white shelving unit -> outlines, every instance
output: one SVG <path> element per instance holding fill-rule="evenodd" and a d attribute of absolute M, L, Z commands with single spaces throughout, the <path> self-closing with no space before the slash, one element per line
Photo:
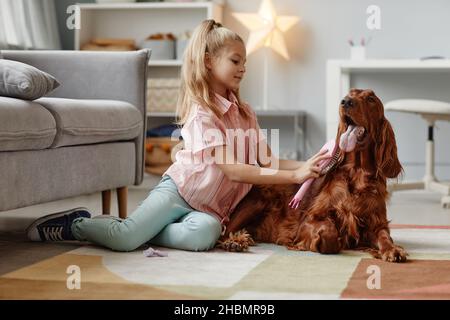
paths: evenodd
<path fill-rule="evenodd" d="M 145 3 L 79 4 L 81 29 L 75 31 L 75 49 L 79 50 L 84 44 L 89 42 L 93 38 L 130 38 L 135 40 L 137 45 L 151 34 L 156 33 L 170 33 L 178 35 L 186 31 L 191 31 L 200 23 L 206 19 L 214 19 L 220 22 L 223 20 L 223 1 L 210 1 L 206 2 L 151 2 Z M 149 67 L 168 68 L 179 68 L 182 62 L 178 60 L 159 60 L 161 61 L 150 60 Z M 157 76 L 164 76 L 160 69 Z M 173 71 L 168 75 L 173 77 Z"/>

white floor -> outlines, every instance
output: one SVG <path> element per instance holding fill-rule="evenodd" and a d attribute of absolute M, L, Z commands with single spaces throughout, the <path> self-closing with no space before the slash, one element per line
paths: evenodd
<path fill-rule="evenodd" d="M 440 204 L 441 195 L 424 191 L 397 191 L 393 196 L 388 206 L 388 218 L 392 220 L 392 224 L 433 225 L 450 225 L 450 209 L 443 209 Z M 41 216 L 52 213 L 76 207 L 87 207 L 94 215 L 101 214 L 101 194 L 97 193 L 89 195 L 71 198 L 53 202 L 8 211 L 0 212 L 0 232 L 23 232 L 32 221 Z M 133 186 L 129 188 L 128 202 L 128 214 L 132 213 L 139 203 L 143 201 L 148 193 L 158 182 L 160 178 L 160 176 L 146 175 L 143 185 L 137 186 Z M 116 196 L 113 192 L 112 199 L 112 214 L 117 216 Z"/>

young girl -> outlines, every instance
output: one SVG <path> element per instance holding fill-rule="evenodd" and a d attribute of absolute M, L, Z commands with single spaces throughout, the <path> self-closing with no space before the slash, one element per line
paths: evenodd
<path fill-rule="evenodd" d="M 260 130 L 254 111 L 239 99 L 239 86 L 245 72 L 246 54 L 244 42 L 237 34 L 212 20 L 206 20 L 195 29 L 185 54 L 182 70 L 182 82 L 177 112 L 185 147 L 177 153 L 175 162 L 164 174 L 159 183 L 133 213 L 126 219 L 111 218 L 103 219 L 90 218 L 90 213 L 83 207 L 43 217 L 34 222 L 28 229 L 28 237 L 34 241 L 78 240 L 91 242 L 118 251 L 131 251 L 146 243 L 179 249 L 198 251 L 213 248 L 236 205 L 248 192 L 253 184 L 299 184 L 311 177 L 317 177 L 319 170 L 318 163 L 327 157 L 323 153 L 317 154 L 305 162 L 277 159 L 272 155 Z M 261 150 L 268 150 L 265 164 L 259 154 Z M 246 134 L 253 130 L 257 134 Z M 235 139 L 243 143 L 234 144 Z"/>

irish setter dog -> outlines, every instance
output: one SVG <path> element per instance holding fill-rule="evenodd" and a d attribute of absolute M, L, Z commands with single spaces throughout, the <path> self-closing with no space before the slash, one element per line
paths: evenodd
<path fill-rule="evenodd" d="M 315 180 L 297 209 L 290 208 L 288 204 L 299 188 L 299 185 L 255 185 L 234 211 L 225 233 L 219 241 L 218 246 L 229 251 L 246 251 L 248 246 L 254 244 L 253 239 L 259 242 L 267 242 L 283 245 L 293 250 L 312 251 L 327 254 L 337 253 L 345 249 L 355 249 L 369 251 L 374 257 L 391 262 L 405 262 L 407 254 L 403 248 L 394 244 L 389 231 L 386 209 L 386 202 L 388 198 L 387 185 L 387 178 L 396 178 L 403 170 L 397 156 L 397 148 L 393 129 L 384 115 L 383 104 L 372 90 L 352 89 L 339 106 L 340 121 L 336 141 L 347 129 L 351 125 L 364 128 L 363 133 L 358 136 L 355 149 L 341 156 L 336 166 Z"/>

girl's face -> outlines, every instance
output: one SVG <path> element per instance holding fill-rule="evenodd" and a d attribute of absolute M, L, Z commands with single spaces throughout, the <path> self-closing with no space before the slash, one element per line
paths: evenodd
<path fill-rule="evenodd" d="M 244 44 L 241 42 L 236 40 L 225 43 L 227 44 L 221 49 L 217 55 L 212 57 L 208 56 L 206 58 L 206 66 L 212 75 L 211 80 L 211 84 L 215 92 L 225 97 L 226 97 L 226 91 L 230 90 L 234 91 L 238 90 L 246 70 L 245 66 L 246 60 L 246 50 Z"/>

